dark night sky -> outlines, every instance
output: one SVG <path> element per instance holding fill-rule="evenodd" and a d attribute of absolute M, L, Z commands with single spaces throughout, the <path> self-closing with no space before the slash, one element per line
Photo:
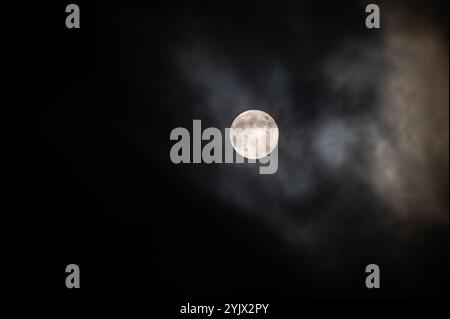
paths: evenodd
<path fill-rule="evenodd" d="M 3 146 L 5 162 L 2 219 L 9 287 L 17 294 L 104 297 L 128 296 L 183 300 L 240 298 L 373 297 L 448 296 L 448 3 L 444 1 L 396 1 L 396 5 L 381 2 L 382 29 L 370 31 L 364 27 L 366 1 L 273 1 L 143 4 L 78 1 L 81 9 L 81 30 L 65 29 L 65 4 L 8 5 L 2 24 L 10 58 L 5 60 L 9 84 L 2 110 Z M 203 127 L 227 128 L 237 114 L 249 108 L 260 108 L 273 115 L 280 129 L 279 170 L 275 175 L 258 175 L 255 167 L 247 165 L 175 165 L 169 159 L 171 129 L 181 126 L 191 130 L 193 119 L 201 119 Z M 64 285 L 66 264 L 80 264 L 83 289 L 69 292 Z M 382 288 L 371 292 L 364 286 L 366 264 L 380 265 Z"/>

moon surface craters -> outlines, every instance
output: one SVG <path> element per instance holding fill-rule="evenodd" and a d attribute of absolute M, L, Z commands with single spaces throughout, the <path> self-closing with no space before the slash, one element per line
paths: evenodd
<path fill-rule="evenodd" d="M 278 128 L 273 118 L 268 114 L 259 110 L 248 110 L 238 115 L 232 123 L 230 133 L 230 140 L 237 153 L 244 157 L 251 159 L 258 159 L 269 155 L 274 149 L 278 141 L 279 135 Z"/>

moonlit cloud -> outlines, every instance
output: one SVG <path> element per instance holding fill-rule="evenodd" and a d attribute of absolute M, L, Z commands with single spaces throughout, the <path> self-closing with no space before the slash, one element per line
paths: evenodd
<path fill-rule="evenodd" d="M 263 79 L 266 84 L 263 91 L 246 76 L 247 68 L 213 46 L 199 42 L 179 48 L 175 55 L 184 82 L 197 94 L 197 113 L 222 129 L 229 126 L 234 116 L 249 108 L 260 108 L 274 117 L 280 129 L 279 156 L 279 170 L 274 176 L 262 177 L 250 166 L 221 168 L 208 183 L 208 191 L 224 200 L 229 200 L 243 211 L 259 216 L 286 238 L 301 245 L 320 245 L 320 234 L 334 232 L 337 211 L 353 211 L 360 196 L 354 192 L 363 192 L 367 198 L 367 205 L 387 207 L 386 215 L 372 216 L 362 222 L 369 224 L 378 218 L 377 224 L 383 225 L 392 221 L 419 217 L 435 222 L 448 222 L 448 201 L 445 194 L 448 189 L 448 79 L 448 54 L 444 41 L 437 37 L 431 26 L 424 24 L 424 32 L 409 31 L 405 28 L 391 27 L 388 20 L 397 18 L 394 12 L 385 22 L 381 38 L 347 39 L 321 60 L 318 77 L 323 79 L 324 94 L 313 102 L 296 89 L 295 75 L 287 62 L 272 56 L 263 56 L 261 67 L 255 77 Z M 315 103 L 321 108 L 317 116 L 304 121 L 302 103 Z M 314 194 L 328 190 L 331 184 L 336 190 L 328 203 L 316 204 Z M 210 178 L 199 172 L 193 179 L 200 182 Z M 314 202 L 314 214 L 307 211 Z"/>
<path fill-rule="evenodd" d="M 373 176 L 375 186 L 381 197 L 389 203 L 404 218 L 434 219 L 439 218 L 448 219 L 448 201 L 439 189 L 448 188 L 448 147 L 449 143 L 448 108 L 449 103 L 448 88 L 448 51 L 435 32 L 424 27 L 421 31 L 394 30 L 385 37 L 385 52 L 389 65 L 389 73 L 381 97 L 382 101 L 380 108 L 384 131 L 380 133 L 376 146 Z"/>

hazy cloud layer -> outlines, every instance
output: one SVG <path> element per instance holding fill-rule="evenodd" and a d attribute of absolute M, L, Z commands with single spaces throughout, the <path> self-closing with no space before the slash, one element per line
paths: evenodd
<path fill-rule="evenodd" d="M 413 29 L 405 27 L 408 20 L 400 21 L 394 9 L 383 21 L 382 35 L 378 38 L 347 38 L 322 58 L 317 66 L 315 77 L 322 84 L 323 94 L 303 96 L 304 89 L 298 87 L 298 76 L 286 60 L 262 53 L 262 63 L 254 76 L 248 76 L 249 68 L 227 54 L 198 35 L 195 42 L 179 47 L 174 56 L 186 86 L 197 92 L 197 116 L 222 129 L 229 126 L 236 115 L 247 109 L 254 108 L 264 110 L 273 116 L 280 128 L 279 157 L 279 171 L 273 176 L 260 176 L 253 167 L 228 166 L 218 169 L 213 177 L 198 172 L 192 179 L 198 182 L 208 181 L 208 191 L 223 200 L 231 201 L 243 211 L 260 217 L 280 232 L 282 236 L 309 249 L 320 246 L 324 235 L 338 237 L 340 223 L 358 224 L 357 233 L 369 235 L 378 229 L 388 230 L 392 222 L 402 221 L 406 224 L 415 220 L 423 220 L 430 223 L 448 223 L 448 51 L 445 43 L 432 26 L 423 21 Z M 309 108 L 317 108 L 313 116 L 308 115 L 304 103 L 310 103 Z M 327 202 L 316 201 L 329 193 Z"/>

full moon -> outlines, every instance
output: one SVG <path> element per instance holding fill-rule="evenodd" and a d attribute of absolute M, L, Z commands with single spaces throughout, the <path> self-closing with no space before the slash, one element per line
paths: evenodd
<path fill-rule="evenodd" d="M 248 110 L 238 115 L 232 123 L 230 131 L 230 140 L 233 147 L 240 155 L 249 159 L 257 159 L 262 158 L 270 154 L 276 146 L 279 136 L 278 128 L 273 118 L 268 114 L 259 110 Z"/>

